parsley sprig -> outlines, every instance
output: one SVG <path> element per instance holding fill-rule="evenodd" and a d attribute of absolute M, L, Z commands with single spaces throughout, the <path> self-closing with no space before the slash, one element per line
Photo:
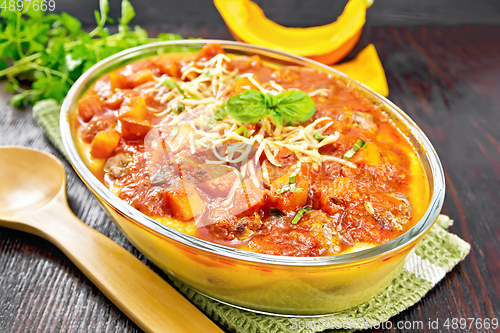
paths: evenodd
<path fill-rule="evenodd" d="M 302 122 L 311 118 L 317 108 L 308 93 L 294 89 L 292 89 L 275 95 L 268 93 L 265 94 L 257 90 L 247 90 L 241 93 L 235 95 L 228 99 L 225 109 L 229 115 L 238 121 L 245 123 L 256 123 L 266 116 L 270 114 L 276 126 L 281 127 L 284 122 Z"/>
<path fill-rule="evenodd" d="M 179 35 L 160 33 L 157 38 L 149 38 L 145 30 L 137 26 L 132 31 L 128 25 L 135 15 L 134 9 L 128 0 L 122 0 L 121 9 L 121 17 L 118 21 L 118 33 L 110 34 L 105 23 L 113 23 L 112 19 L 108 16 L 109 6 L 108 0 L 100 0 L 100 10 L 95 12 L 97 27 L 89 33 L 81 29 L 81 21 L 66 13 L 56 14 L 33 10 L 33 6 L 28 10 L 19 11 L 1 10 L 0 15 L 0 78 L 5 77 L 9 81 L 5 89 L 14 93 L 10 103 L 14 106 L 21 107 L 26 103 L 31 104 L 44 99 L 54 99 L 59 103 L 65 97 L 71 86 L 84 72 L 100 60 L 131 47 L 157 41 L 183 39 Z"/>

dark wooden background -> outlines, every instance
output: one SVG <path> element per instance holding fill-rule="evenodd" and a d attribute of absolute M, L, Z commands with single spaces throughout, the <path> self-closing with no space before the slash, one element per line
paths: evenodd
<path fill-rule="evenodd" d="M 470 255 L 418 303 L 392 319 L 391 322 L 420 320 L 426 323 L 438 319 L 442 322 L 448 318 L 500 318 L 500 48 L 500 0 L 424 0 L 420 1 L 378 0 L 368 13 L 368 21 L 359 43 L 348 59 L 369 43 L 375 44 L 387 74 L 390 91 L 390 99 L 405 110 L 429 136 L 441 159 L 446 172 L 447 190 L 443 212 L 456 221 L 450 230 L 472 244 Z M 127 318 L 53 245 L 38 237 L 0 227 L 0 332 L 142 332 Z M 133 23 L 148 27 L 151 32 L 168 31 L 190 36 L 231 39 L 229 34 L 211 1 L 186 1 L 134 0 L 138 16 Z M 259 0 L 267 15 L 282 24 L 290 26 L 306 26 L 329 23 L 338 15 L 346 1 L 310 0 Z M 48 141 L 32 117 L 30 109 L 18 110 L 8 106 L 8 95 L 0 83 L 0 145 L 32 146 L 62 157 Z M 68 178 L 68 199 L 73 210 L 83 221 L 120 244 L 157 270 L 123 237 L 65 161 Z M 97 1 L 70 0 L 56 1 L 57 11 L 64 10 L 78 17 L 85 23 L 91 24 Z M 485 332 L 494 330 L 445 329 L 441 326 L 441 332 Z M 112 15 L 117 16 L 119 1 L 112 1 Z M 401 330 L 397 332 L 411 332 L 415 330 Z"/>

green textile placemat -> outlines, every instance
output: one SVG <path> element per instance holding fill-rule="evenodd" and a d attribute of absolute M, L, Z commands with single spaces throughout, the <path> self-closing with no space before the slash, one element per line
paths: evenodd
<path fill-rule="evenodd" d="M 356 307 L 325 316 L 313 318 L 295 318 L 277 317 L 258 314 L 238 309 L 218 302 L 198 293 L 178 281 L 172 281 L 180 292 L 212 319 L 232 331 L 240 333 L 290 333 L 294 332 L 309 333 L 320 332 L 326 329 L 334 328 L 336 332 L 352 332 L 353 328 L 360 329 L 369 328 L 385 321 L 408 308 L 417 302 L 445 276 L 456 265 L 467 256 L 470 250 L 470 245 L 455 235 L 445 230 L 454 222 L 450 218 L 444 215 L 440 215 L 437 222 L 423 239 L 414 252 L 410 254 L 402 270 L 385 290 L 369 301 Z M 37 103 L 33 109 L 35 118 L 43 128 L 51 142 L 65 155 L 59 131 L 59 116 L 60 108 L 55 101 L 48 100 Z"/>

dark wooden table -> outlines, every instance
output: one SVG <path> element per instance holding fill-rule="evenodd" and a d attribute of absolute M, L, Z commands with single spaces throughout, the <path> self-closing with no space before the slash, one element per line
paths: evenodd
<path fill-rule="evenodd" d="M 367 26 L 353 54 L 369 43 L 375 43 L 387 75 L 391 99 L 412 117 L 431 139 L 442 161 L 446 173 L 447 191 L 443 211 L 456 221 L 450 230 L 472 244 L 471 254 L 418 303 L 392 319 L 394 327 L 398 321 L 422 321 L 427 325 L 430 321 L 457 318 L 500 318 L 500 74 L 500 26 L 490 25 L 462 26 L 457 27 L 417 26 L 412 28 Z M 41 238 L 0 227 L 0 332 L 141 332 L 139 328 L 126 317 L 54 246 Z M 32 117 L 30 109 L 20 110 L 7 106 L 9 96 L 0 84 L 0 145 L 19 145 L 35 147 L 62 157 L 49 142 Z M 65 160 L 68 177 L 68 196 L 71 208 L 83 221 L 120 244 L 153 267 L 124 237 L 105 214 Z M 224 27 L 212 30 L 183 28 L 178 30 L 185 35 L 230 38 Z M 442 332 L 468 332 L 476 330 L 446 329 L 442 327 Z M 415 331 L 390 329 L 383 332 L 411 332 Z"/>

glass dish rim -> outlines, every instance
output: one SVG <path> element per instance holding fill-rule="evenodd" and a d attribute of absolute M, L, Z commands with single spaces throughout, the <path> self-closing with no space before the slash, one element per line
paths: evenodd
<path fill-rule="evenodd" d="M 189 39 L 158 42 L 135 47 L 123 51 L 102 60 L 86 71 L 75 83 L 71 88 L 63 102 L 60 115 L 60 128 L 62 141 L 69 160 L 76 172 L 93 193 L 101 198 L 121 214 L 164 236 L 188 246 L 217 255 L 240 260 L 274 265 L 297 266 L 318 266 L 348 264 L 354 264 L 363 261 L 376 260 L 382 256 L 398 250 L 415 241 L 429 230 L 437 219 L 444 201 L 445 187 L 444 172 L 438 156 L 426 135 L 411 118 L 392 102 L 363 84 L 328 66 L 310 59 L 265 47 L 252 45 L 240 42 L 209 39 Z M 116 196 L 103 184 L 98 180 L 82 160 L 73 141 L 69 116 L 72 107 L 84 86 L 98 78 L 93 75 L 105 66 L 109 67 L 124 59 L 133 58 L 137 62 L 136 56 L 166 47 L 200 47 L 207 43 L 218 43 L 223 46 L 229 46 L 241 51 L 268 56 L 272 58 L 284 59 L 307 66 L 319 68 L 325 71 L 341 77 L 358 88 L 373 96 L 383 104 L 404 123 L 425 150 L 425 155 L 428 159 L 433 181 L 433 188 L 432 195 L 428 208 L 420 220 L 411 228 L 403 234 L 385 243 L 372 248 L 350 253 L 337 255 L 316 257 L 293 257 L 262 254 L 233 248 L 203 240 L 183 233 L 160 223 L 135 209 Z"/>

